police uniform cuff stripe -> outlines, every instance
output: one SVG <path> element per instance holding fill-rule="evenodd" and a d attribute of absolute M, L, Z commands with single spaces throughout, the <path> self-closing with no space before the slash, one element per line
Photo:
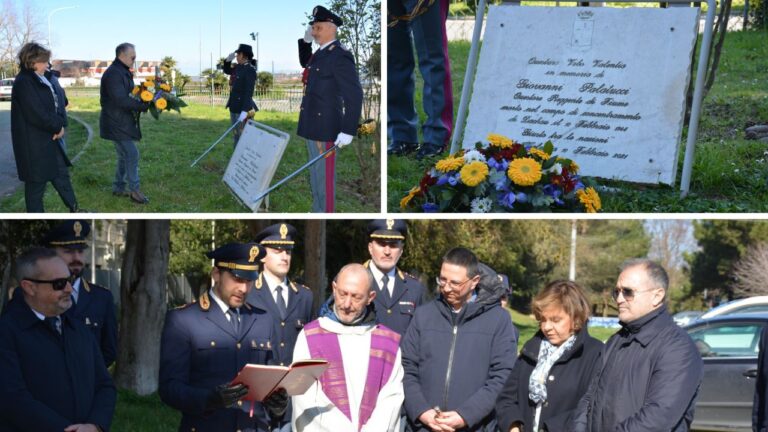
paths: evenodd
<path fill-rule="evenodd" d="M 223 262 L 219 262 L 214 265 L 217 267 L 222 267 L 230 269 L 241 270 L 257 270 L 259 266 L 255 265 L 244 265 L 233 263 Z"/>
<path fill-rule="evenodd" d="M 404 240 L 405 238 L 404 236 L 400 235 L 389 235 L 375 234 L 371 234 L 370 237 L 372 238 L 389 239 L 393 239 Z"/>
<path fill-rule="evenodd" d="M 80 244 L 87 244 L 87 240 L 77 240 L 73 241 L 50 241 L 49 244 L 54 245 L 61 245 Z"/>
<path fill-rule="evenodd" d="M 282 241 L 270 240 L 266 240 L 268 241 L 263 241 L 259 244 L 266 245 L 274 244 L 279 245 L 293 245 L 296 243 L 293 241 Z"/>

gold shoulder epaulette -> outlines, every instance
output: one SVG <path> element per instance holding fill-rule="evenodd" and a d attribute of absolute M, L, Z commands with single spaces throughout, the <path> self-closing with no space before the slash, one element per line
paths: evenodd
<path fill-rule="evenodd" d="M 207 291 L 200 295 L 199 300 L 199 305 L 200 309 L 204 311 L 208 311 L 210 307 L 210 299 L 209 299 Z"/>

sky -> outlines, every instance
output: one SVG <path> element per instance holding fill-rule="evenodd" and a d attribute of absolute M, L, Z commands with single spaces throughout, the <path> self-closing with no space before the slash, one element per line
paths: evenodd
<path fill-rule="evenodd" d="M 51 16 L 51 33 L 53 58 L 72 60 L 113 60 L 115 46 L 123 42 L 130 42 L 136 46 L 137 60 L 159 60 L 165 56 L 172 56 L 184 74 L 199 75 L 201 62 L 203 70 L 210 67 L 212 53 L 214 62 L 236 49 L 240 43 L 249 43 L 256 54 L 256 41 L 251 40 L 250 32 L 259 32 L 258 56 L 261 70 L 281 72 L 295 72 L 301 69 L 298 59 L 297 40 L 302 37 L 306 28 L 307 16 L 315 5 L 325 4 L 325 0 L 185 0 L 150 1 L 146 0 L 119 1 L 105 0 L 29 0 L 40 19 L 40 29 L 44 39 L 48 39 L 48 17 L 50 12 L 58 8 L 73 6 L 78 8 L 58 11 Z M 19 10 L 26 0 L 15 0 Z M 220 15 L 221 19 L 221 52 L 220 47 Z"/>

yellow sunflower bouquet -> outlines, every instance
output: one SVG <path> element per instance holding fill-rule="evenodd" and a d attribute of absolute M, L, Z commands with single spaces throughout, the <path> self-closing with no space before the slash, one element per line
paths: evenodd
<path fill-rule="evenodd" d="M 439 161 L 427 170 L 417 186 L 413 187 L 399 203 L 403 211 L 430 212 L 470 212 L 477 213 L 500 212 L 550 212 L 554 211 L 575 212 L 598 212 L 601 208 L 601 201 L 591 179 L 578 175 L 579 167 L 573 160 L 553 155 L 554 146 L 550 141 L 541 147 L 526 147 L 507 137 L 497 134 L 489 134 L 486 143 L 478 142 L 475 149 L 464 149 Z"/>
<path fill-rule="evenodd" d="M 131 96 L 144 102 L 150 102 L 149 112 L 157 121 L 161 112 L 166 111 L 174 110 L 180 113 L 182 107 L 188 106 L 173 89 L 171 85 L 165 82 L 162 79 L 151 76 L 146 78 L 141 84 L 134 87 L 131 93 Z"/>

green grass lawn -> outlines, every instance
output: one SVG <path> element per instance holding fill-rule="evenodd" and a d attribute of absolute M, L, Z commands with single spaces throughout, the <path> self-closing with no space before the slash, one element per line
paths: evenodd
<path fill-rule="evenodd" d="M 133 432 L 153 432 L 176 431 L 181 417 L 180 413 L 162 403 L 157 394 L 146 396 L 139 396 L 129 391 L 119 390 L 115 416 L 112 429 L 116 432 L 128 431 Z M 533 336 L 538 329 L 538 325 L 534 318 L 514 310 L 508 309 L 515 325 L 520 332 L 520 337 L 518 345 L 518 350 Z M 594 337 L 603 341 L 607 340 L 615 331 L 614 329 L 598 328 L 590 328 L 589 333 Z"/>
<path fill-rule="evenodd" d="M 125 197 L 114 197 L 111 192 L 117 154 L 113 143 L 99 138 L 99 121 L 100 107 L 98 98 L 75 98 L 70 99 L 69 111 L 90 125 L 94 132 L 94 139 L 71 170 L 72 181 L 81 208 L 100 213 L 150 212 L 159 213 L 186 212 L 248 212 L 221 179 L 233 150 L 231 135 L 227 137 L 196 167 L 190 167 L 191 163 L 211 145 L 230 125 L 228 111 L 221 107 L 193 104 L 182 110 L 182 114 L 164 112 L 158 121 L 148 116 L 142 116 L 143 140 L 138 144 L 140 155 L 139 169 L 142 191 L 151 199 L 148 205 L 135 204 Z M 336 206 L 338 212 L 376 212 L 379 208 L 379 194 L 364 193 L 360 187 L 362 175 L 353 148 L 349 147 L 337 153 L 337 179 Z M 305 140 L 295 135 L 299 115 L 262 111 L 256 114 L 255 120 L 291 134 L 291 138 L 273 179 L 273 183 L 294 171 L 308 161 Z M 311 208 L 309 173 L 306 171 L 270 194 L 270 212 L 309 212 Z M 69 152 L 71 158 L 82 149 L 86 137 L 84 128 L 74 121 L 70 121 Z M 0 202 L 0 212 L 25 212 L 23 188 Z M 45 194 L 44 203 L 47 212 L 63 212 L 67 210 L 50 184 Z"/>
<path fill-rule="evenodd" d="M 765 78 L 765 72 L 768 68 L 768 31 L 749 31 L 745 32 L 728 32 L 714 86 L 705 99 L 697 142 L 689 197 L 680 199 L 679 183 L 674 186 L 647 186 L 622 182 L 602 181 L 598 183 L 611 187 L 611 192 L 601 191 L 604 212 L 768 212 L 768 152 L 765 143 L 744 139 L 744 129 L 748 122 L 768 122 L 768 82 Z M 435 163 L 437 157 L 420 162 L 411 157 L 389 157 L 388 162 L 388 191 L 387 206 L 390 212 L 400 211 L 399 201 L 419 180 L 427 167 Z M 458 109 L 470 44 L 465 41 L 449 43 L 453 79 L 454 111 Z M 416 102 L 422 120 L 426 117 L 421 106 L 421 81 L 417 71 Z M 682 139 L 677 181 L 681 178 L 684 140 Z"/>

